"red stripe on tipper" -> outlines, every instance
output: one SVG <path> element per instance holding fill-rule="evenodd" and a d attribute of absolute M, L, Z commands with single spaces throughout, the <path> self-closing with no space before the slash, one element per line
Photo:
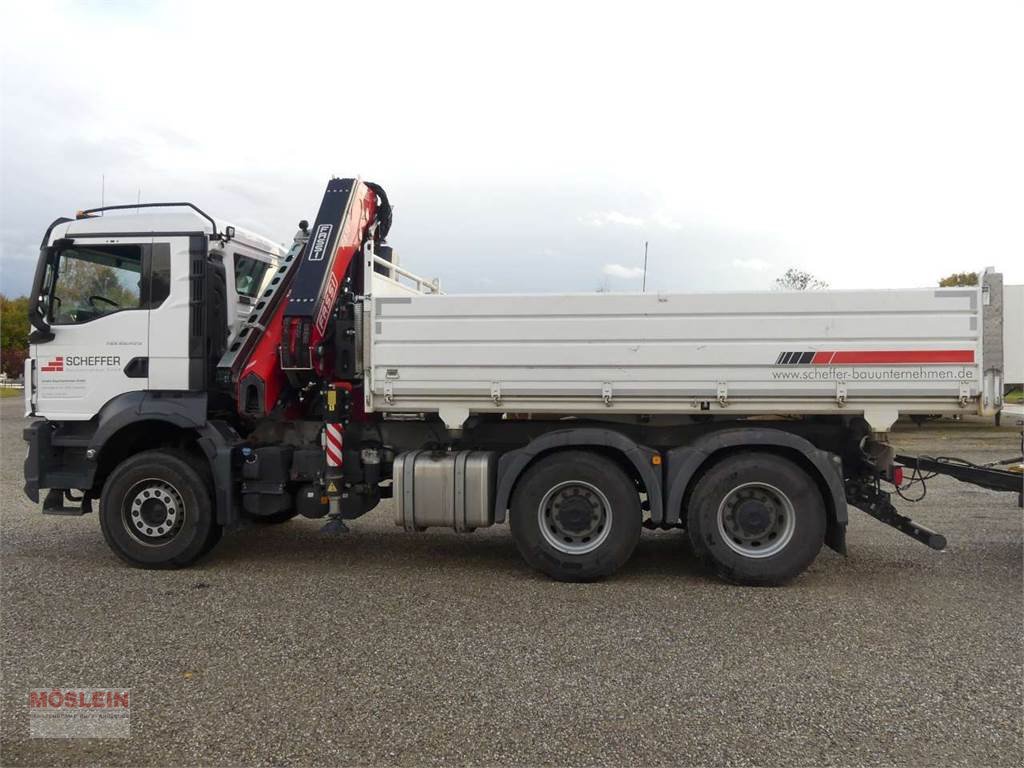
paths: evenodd
<path fill-rule="evenodd" d="M 813 364 L 906 364 L 973 363 L 975 359 L 974 350 L 876 350 L 874 351 L 851 351 L 817 352 L 813 360 Z"/>
<path fill-rule="evenodd" d="M 340 425 L 328 424 L 325 431 L 325 449 L 328 466 L 338 467 L 342 465 L 343 457 L 342 453 L 343 443 L 342 431 Z"/>

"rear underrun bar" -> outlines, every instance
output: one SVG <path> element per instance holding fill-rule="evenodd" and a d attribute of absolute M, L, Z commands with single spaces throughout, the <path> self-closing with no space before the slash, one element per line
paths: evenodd
<path fill-rule="evenodd" d="M 846 485 L 847 503 L 860 509 L 871 516 L 935 550 L 945 550 L 947 543 L 945 536 L 917 523 L 900 513 L 891 502 L 891 494 L 880 490 L 874 484 L 853 481 Z"/>

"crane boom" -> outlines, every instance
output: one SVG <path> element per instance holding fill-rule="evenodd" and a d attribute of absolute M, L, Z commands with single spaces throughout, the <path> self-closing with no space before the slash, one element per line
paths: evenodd
<path fill-rule="evenodd" d="M 240 414 L 251 417 L 261 417 L 273 410 L 287 386 L 302 386 L 317 377 L 333 378 L 336 357 L 328 342 L 332 329 L 331 319 L 343 298 L 361 290 L 354 282 L 359 277 L 350 274 L 354 255 L 359 252 L 367 237 L 382 238 L 381 228 L 374 226 L 380 212 L 386 222 L 390 217 L 385 195 L 379 187 L 354 179 L 332 179 L 327 185 L 316 219 L 306 238 L 298 238 L 280 273 L 255 308 L 249 324 L 221 364 L 222 380 L 230 370 L 230 379 L 237 386 L 236 401 Z"/>

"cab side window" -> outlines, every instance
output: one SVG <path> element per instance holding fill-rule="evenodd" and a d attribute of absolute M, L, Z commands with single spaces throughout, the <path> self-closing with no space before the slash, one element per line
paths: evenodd
<path fill-rule="evenodd" d="M 117 312 L 142 309 L 157 309 L 170 293 L 170 245 L 166 243 L 149 244 L 74 246 L 61 250 L 55 262 L 55 275 L 48 301 L 50 321 L 58 325 L 81 324 Z"/>
<path fill-rule="evenodd" d="M 265 274 L 270 264 L 235 252 L 234 256 L 235 278 L 235 288 L 238 295 L 254 299 L 258 294 Z"/>
<path fill-rule="evenodd" d="M 50 306 L 54 324 L 80 324 L 114 312 L 140 308 L 143 294 L 143 270 L 142 247 L 137 245 L 74 247 L 60 251 Z"/>

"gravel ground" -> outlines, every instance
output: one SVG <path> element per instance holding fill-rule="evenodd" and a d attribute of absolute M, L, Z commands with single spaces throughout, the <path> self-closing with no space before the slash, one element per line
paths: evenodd
<path fill-rule="evenodd" d="M 1022 680 L 1022 516 L 1011 497 L 936 478 L 912 515 L 949 536 L 949 551 L 939 554 L 853 510 L 847 559 L 825 549 L 809 571 L 786 589 L 743 589 L 720 583 L 697 567 L 680 533 L 646 533 L 632 561 L 617 577 L 592 585 L 556 584 L 524 567 L 505 528 L 464 536 L 446 532 L 406 534 L 392 524 L 388 506 L 354 523 L 348 536 L 325 539 L 314 520 L 229 533 L 211 559 L 187 571 L 151 572 L 126 568 L 106 549 L 95 517 L 44 518 L 21 493 L 20 401 L 2 401 L 2 752 L 2 765 L 172 765 L 390 764 L 651 765 L 1020 765 L 1024 759 Z M 28 740 L 27 691 L 33 687 L 131 687 L 132 738 L 122 740 Z M 990 460 L 1016 451 L 1017 432 L 949 424 L 907 428 L 895 437 L 901 449 Z"/>

